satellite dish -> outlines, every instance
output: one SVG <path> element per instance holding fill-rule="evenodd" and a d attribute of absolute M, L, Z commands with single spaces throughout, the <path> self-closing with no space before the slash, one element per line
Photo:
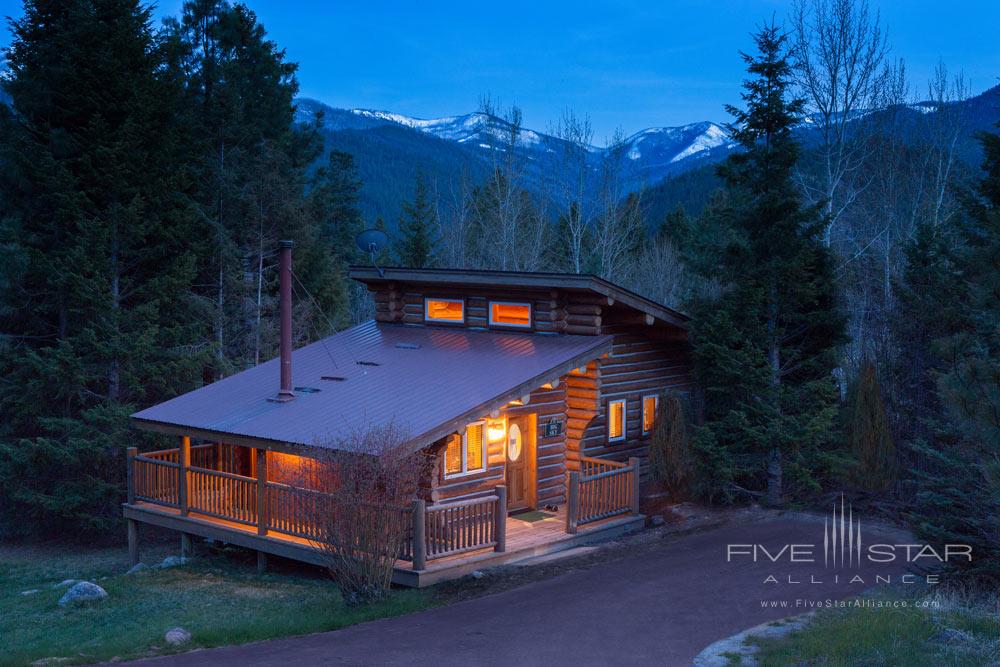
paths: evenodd
<path fill-rule="evenodd" d="M 386 233 L 377 229 L 367 229 L 357 235 L 355 239 L 357 247 L 362 251 L 370 255 L 373 266 L 378 270 L 380 277 L 384 277 L 384 271 L 376 265 L 376 255 L 388 246 L 388 237 Z"/>
<path fill-rule="evenodd" d="M 358 248 L 363 252 L 373 255 L 377 254 L 388 245 L 388 237 L 386 233 L 377 229 L 367 229 L 357 235 L 355 240 Z"/>

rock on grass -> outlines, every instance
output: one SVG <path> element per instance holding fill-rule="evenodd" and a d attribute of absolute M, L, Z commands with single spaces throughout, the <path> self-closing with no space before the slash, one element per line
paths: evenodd
<path fill-rule="evenodd" d="M 176 627 L 167 631 L 165 635 L 165 640 L 168 645 L 178 645 L 188 643 L 191 639 L 191 633 L 181 627 Z"/>
<path fill-rule="evenodd" d="M 60 607 L 83 602 L 100 600 L 108 597 L 107 592 L 101 587 L 93 583 L 84 581 L 80 581 L 72 586 L 60 599 L 58 603 Z"/>

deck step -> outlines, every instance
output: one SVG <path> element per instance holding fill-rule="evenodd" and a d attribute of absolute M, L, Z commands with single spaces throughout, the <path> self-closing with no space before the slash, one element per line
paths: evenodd
<path fill-rule="evenodd" d="M 580 546 L 538 556 L 534 556 L 510 562 L 509 564 L 513 566 L 519 567 L 539 565 L 587 554 L 594 551 L 599 547 L 593 546 Z"/>

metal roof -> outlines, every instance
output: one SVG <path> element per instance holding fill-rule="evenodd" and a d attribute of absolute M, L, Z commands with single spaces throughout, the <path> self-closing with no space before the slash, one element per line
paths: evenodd
<path fill-rule="evenodd" d="M 279 359 L 274 359 L 132 415 L 135 425 L 145 429 L 243 444 L 260 443 L 278 449 L 291 445 L 341 449 L 350 448 L 342 440 L 370 426 L 392 424 L 407 435 L 410 448 L 417 449 L 461 428 L 467 421 L 486 414 L 611 350 L 612 336 L 540 335 L 378 323 L 370 321 L 293 351 L 292 370 L 296 399 L 285 403 L 272 402 L 279 385 Z"/>
<path fill-rule="evenodd" d="M 433 285 L 474 286 L 543 289 L 560 289 L 592 292 L 613 298 L 624 305 L 649 315 L 663 322 L 686 330 L 690 317 L 678 311 L 656 302 L 592 274 L 576 274 L 545 272 L 524 272 L 458 269 L 377 268 L 365 266 L 350 266 L 349 277 L 367 284 L 398 282 Z"/>

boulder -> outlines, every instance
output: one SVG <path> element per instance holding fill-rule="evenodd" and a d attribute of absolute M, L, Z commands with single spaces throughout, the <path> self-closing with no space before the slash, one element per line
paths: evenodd
<path fill-rule="evenodd" d="M 475 579 L 480 579 L 486 576 L 484 572 L 480 570 L 476 570 L 471 573 L 471 576 Z"/>
<path fill-rule="evenodd" d="M 62 597 L 57 603 L 62 606 L 84 602 L 100 600 L 108 597 L 107 592 L 101 587 L 96 584 L 84 581 L 80 581 L 72 586 Z"/>
<path fill-rule="evenodd" d="M 149 566 L 142 562 L 138 562 L 129 569 L 125 574 L 133 574 L 144 570 L 149 569 Z"/>
<path fill-rule="evenodd" d="M 167 631 L 165 635 L 165 640 L 167 644 L 174 646 L 187 643 L 191 640 L 191 633 L 181 627 L 176 627 Z"/>
<path fill-rule="evenodd" d="M 168 556 L 160 563 L 159 568 L 167 568 L 179 566 L 187 564 L 191 559 L 180 556 Z"/>
<path fill-rule="evenodd" d="M 950 628 L 945 628 L 937 632 L 928 639 L 933 643 L 946 644 L 963 644 L 975 640 L 971 635 L 961 630 Z"/>
<path fill-rule="evenodd" d="M 81 580 L 71 579 L 67 579 L 52 585 L 51 589 L 56 589 L 67 588 L 79 582 Z"/>

